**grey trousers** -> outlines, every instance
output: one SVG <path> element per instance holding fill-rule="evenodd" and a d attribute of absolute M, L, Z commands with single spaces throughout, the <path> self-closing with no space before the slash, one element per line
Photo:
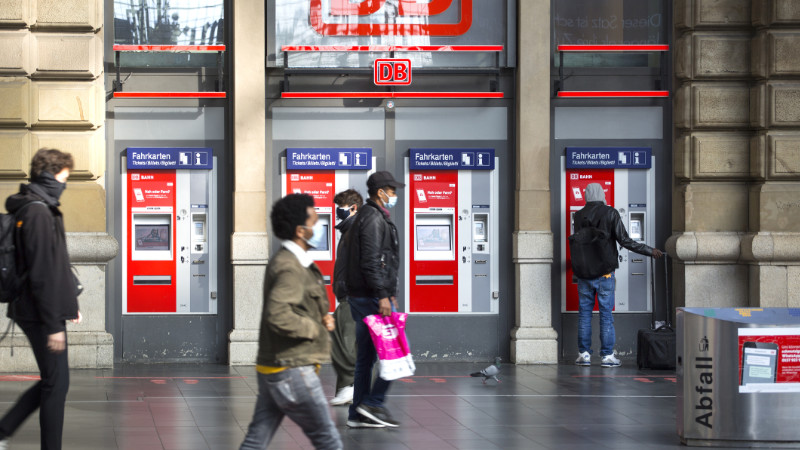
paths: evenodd
<path fill-rule="evenodd" d="M 287 416 L 299 425 L 316 449 L 333 450 L 343 449 L 340 436 L 330 416 L 328 404 L 314 366 L 301 366 L 268 375 L 257 373 L 259 389 L 255 410 L 244 441 L 239 450 L 259 450 L 267 448 L 284 417 Z"/>
<path fill-rule="evenodd" d="M 336 391 L 345 387 L 353 384 L 356 358 L 356 340 L 355 331 L 356 325 L 354 320 L 351 315 L 350 306 L 346 299 L 340 299 L 339 303 L 333 315 L 335 322 L 335 329 L 331 334 L 332 341 L 331 352 L 332 364 L 337 376 Z"/>

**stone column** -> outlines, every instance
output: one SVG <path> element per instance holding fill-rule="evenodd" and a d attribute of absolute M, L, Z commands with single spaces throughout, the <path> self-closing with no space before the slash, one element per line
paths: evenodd
<path fill-rule="evenodd" d="M 517 106 L 517 155 L 515 231 L 513 239 L 516 280 L 516 325 L 511 334 L 511 359 L 518 364 L 540 363 L 557 363 L 558 350 L 557 335 L 552 326 L 551 274 L 553 257 L 553 236 L 550 226 L 550 199 L 549 170 L 550 148 L 550 90 L 548 81 L 550 76 L 550 0 L 530 0 L 518 3 L 518 48 L 523 49 L 518 55 Z"/>
<path fill-rule="evenodd" d="M 800 139 L 800 5 L 794 0 L 686 0 L 675 3 L 676 48 L 675 53 L 676 76 L 681 84 L 676 97 L 676 117 L 675 174 L 678 181 L 675 196 L 675 233 L 670 241 L 669 250 L 676 255 L 676 288 L 678 305 L 695 306 L 800 306 L 800 294 L 797 290 L 800 273 L 800 158 L 797 150 Z"/>
<path fill-rule="evenodd" d="M 234 144 L 234 221 L 231 247 L 232 251 L 234 309 L 234 327 L 230 335 L 229 353 L 231 365 L 249 365 L 255 363 L 263 296 L 263 284 L 268 254 L 267 219 L 267 209 L 266 175 L 270 170 L 266 153 L 266 72 L 265 1 L 233 0 L 233 18 L 230 22 L 235 23 L 233 40 L 232 101 L 234 120 L 233 134 Z"/>
<path fill-rule="evenodd" d="M 103 59 L 103 0 L 21 0 L 2 3 L 0 10 L 0 131 L 0 201 L 17 191 L 20 183 L 28 181 L 30 157 L 41 147 L 53 147 L 71 153 L 75 160 L 75 166 L 61 200 L 66 225 L 69 250 L 86 290 L 79 300 L 85 316 L 83 325 L 68 325 L 71 366 L 88 368 L 109 367 L 113 364 L 113 338 L 105 329 L 105 266 L 117 253 L 117 242 L 106 233 L 105 167 Z M 19 331 L 14 337 L 0 343 L 0 371 L 30 371 L 37 369 L 25 337 Z M 6 330 L 5 307 L 0 309 L 0 329 Z M 10 357 L 10 346 L 15 346 L 15 357 Z"/>
<path fill-rule="evenodd" d="M 752 42 L 752 71 L 756 81 L 751 89 L 751 124 L 757 131 L 752 141 L 752 162 L 757 181 L 750 186 L 750 233 L 743 242 L 742 251 L 744 259 L 750 263 L 749 286 L 750 305 L 761 307 L 800 307 L 800 176 L 800 60 L 800 3 L 790 0 L 753 0 L 752 22 L 756 30 Z"/>
<path fill-rule="evenodd" d="M 754 134 L 750 126 L 750 79 L 751 4 L 749 0 L 681 0 L 674 3 L 675 46 L 673 50 L 675 73 L 674 119 L 675 129 L 674 162 L 675 184 L 673 196 L 673 235 L 666 244 L 667 252 L 673 256 L 675 306 L 746 306 L 748 302 L 748 268 L 741 260 L 740 243 L 748 229 L 749 184 L 753 178 L 749 144 Z"/>

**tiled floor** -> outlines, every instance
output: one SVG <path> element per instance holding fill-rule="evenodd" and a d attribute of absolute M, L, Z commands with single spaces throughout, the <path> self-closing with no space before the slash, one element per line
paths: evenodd
<path fill-rule="evenodd" d="M 419 363 L 416 375 L 393 384 L 387 404 L 403 425 L 397 429 L 346 429 L 346 407 L 331 409 L 346 449 L 586 449 L 622 449 L 679 448 L 675 422 L 675 373 L 654 371 L 638 372 L 631 364 L 615 369 L 566 365 L 532 366 L 503 365 L 500 385 L 490 380 L 486 385 L 466 375 L 487 365 L 467 363 Z M 256 386 L 254 367 L 233 368 L 215 365 L 142 365 L 117 367 L 112 370 L 71 370 L 71 389 L 67 400 L 64 449 L 140 449 L 238 449 L 253 411 Z M 291 449 L 312 448 L 302 431 L 293 423 L 285 419 L 270 449 Z M 0 374 L 0 413 L 5 412 L 31 382 Z M 38 449 L 38 419 L 32 416 L 11 440 L 12 450 Z M 334 374 L 329 365 L 320 373 L 328 396 L 333 396 Z"/>

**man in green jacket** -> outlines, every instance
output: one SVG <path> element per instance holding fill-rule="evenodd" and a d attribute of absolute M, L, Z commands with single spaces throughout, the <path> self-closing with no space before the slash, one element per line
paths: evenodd
<path fill-rule="evenodd" d="M 317 373 L 321 364 L 330 361 L 330 332 L 334 329 L 333 318 L 328 314 L 329 303 L 320 272 L 307 250 L 320 246 L 328 237 L 315 211 L 313 198 L 305 194 L 291 194 L 277 201 L 273 206 L 270 218 L 275 236 L 282 240 L 281 250 L 274 254 L 266 269 L 264 297 L 257 362 L 259 392 L 253 418 L 240 449 L 264 449 L 269 443 L 285 415 L 298 424 L 317 449 L 342 449 L 341 439 L 330 416 L 326 399 Z"/>

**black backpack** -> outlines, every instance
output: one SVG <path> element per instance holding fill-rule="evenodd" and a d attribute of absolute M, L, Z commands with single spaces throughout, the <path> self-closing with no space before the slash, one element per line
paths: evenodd
<path fill-rule="evenodd" d="M 573 273 L 578 277 L 584 279 L 594 279 L 614 271 L 617 266 L 614 249 L 616 243 L 607 231 L 601 229 L 589 222 L 588 218 L 583 217 L 581 228 L 569 237 L 570 254 Z"/>
<path fill-rule="evenodd" d="M 40 201 L 33 201 L 24 205 L 14 214 L 0 214 L 0 303 L 10 303 L 16 300 L 21 294 L 27 276 L 24 270 L 19 270 L 18 265 L 16 246 L 17 248 L 16 231 L 17 215 L 30 205 L 36 203 L 44 205 L 46 204 Z"/>

